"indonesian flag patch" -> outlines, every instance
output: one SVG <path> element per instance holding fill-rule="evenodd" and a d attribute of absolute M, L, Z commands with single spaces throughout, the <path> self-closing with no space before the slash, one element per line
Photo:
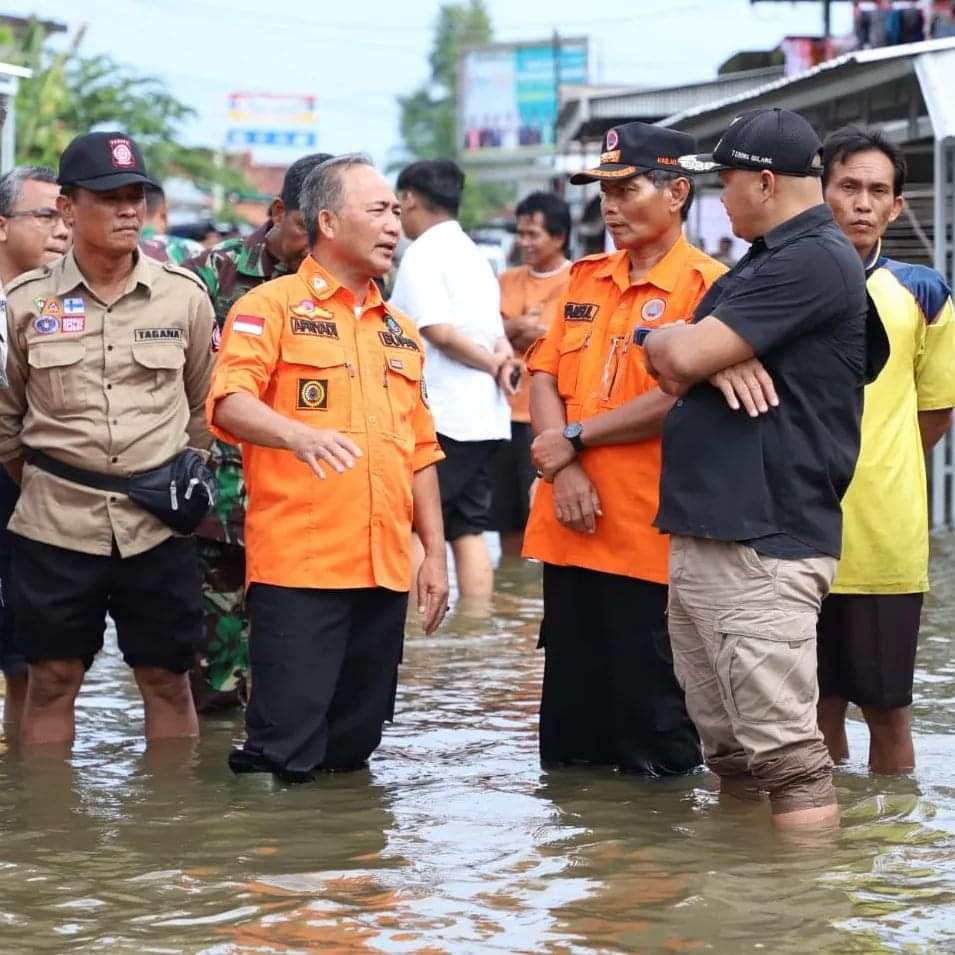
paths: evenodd
<path fill-rule="evenodd" d="M 261 317 L 241 314 L 236 314 L 233 324 L 233 330 L 236 332 L 259 336 L 263 334 L 265 326 L 265 319 Z"/>

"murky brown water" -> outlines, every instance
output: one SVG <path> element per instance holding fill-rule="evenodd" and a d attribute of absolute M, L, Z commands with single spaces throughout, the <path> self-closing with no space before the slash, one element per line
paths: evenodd
<path fill-rule="evenodd" d="M 916 714 L 919 769 L 915 779 L 871 779 L 864 771 L 864 735 L 858 722 L 852 726 L 853 760 L 837 777 L 844 814 L 841 836 L 835 845 L 791 846 L 773 838 L 764 810 L 719 805 L 707 776 L 665 783 L 576 771 L 544 774 L 537 765 L 535 729 L 541 658 L 534 648 L 540 606 L 538 572 L 532 565 L 504 568 L 492 621 L 452 617 L 439 638 L 409 638 L 395 723 L 368 771 L 292 788 L 261 777 L 234 778 L 225 767 L 225 753 L 240 731 L 238 718 L 208 721 L 194 754 L 174 749 L 143 752 L 140 711 L 131 681 L 114 651 L 97 662 L 81 698 L 78 745 L 70 763 L 0 758 L 0 953 L 77 951 L 230 953 L 292 951 L 862 953 L 955 951 L 955 573 L 955 540 L 940 542 L 919 661 Z"/>

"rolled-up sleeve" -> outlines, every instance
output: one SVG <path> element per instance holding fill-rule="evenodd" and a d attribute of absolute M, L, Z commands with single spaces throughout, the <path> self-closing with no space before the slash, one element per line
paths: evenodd
<path fill-rule="evenodd" d="M 228 314 L 206 404 L 206 416 L 209 429 L 213 435 L 228 443 L 239 444 L 240 440 L 233 435 L 214 425 L 213 421 L 217 402 L 230 394 L 245 393 L 261 400 L 265 395 L 279 358 L 284 315 L 282 305 L 257 289 L 237 300 Z"/>
<path fill-rule="evenodd" d="M 416 472 L 445 458 L 445 456 L 437 440 L 436 431 L 432 413 L 427 402 L 427 393 L 425 381 L 422 373 L 418 396 L 412 419 L 415 443 L 412 468 Z"/>

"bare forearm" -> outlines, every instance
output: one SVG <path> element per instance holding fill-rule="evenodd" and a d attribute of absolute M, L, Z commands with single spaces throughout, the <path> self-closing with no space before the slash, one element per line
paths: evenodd
<path fill-rule="evenodd" d="M 500 362 L 490 351 L 469 338 L 451 325 L 433 325 L 421 329 L 422 336 L 447 356 L 468 366 L 495 375 L 499 366 Z"/>
<path fill-rule="evenodd" d="M 931 451 L 950 429 L 952 425 L 952 409 L 947 409 L 932 411 L 922 411 L 918 413 L 919 426 L 923 448 L 926 454 Z"/>
<path fill-rule="evenodd" d="M 557 390 L 557 379 L 552 375 L 538 372 L 531 376 L 529 397 L 532 428 L 535 435 L 552 428 L 563 429 L 567 422 L 564 403 Z"/>
<path fill-rule="evenodd" d="M 689 386 L 708 379 L 719 371 L 752 358 L 754 354 L 752 347 L 740 336 L 713 316 L 708 316 L 694 325 L 675 324 L 654 330 L 645 339 L 644 346 L 649 370 L 660 381 L 665 383 L 665 389 L 669 394 L 679 393 L 681 386 Z"/>
<path fill-rule="evenodd" d="M 610 411 L 585 419 L 581 439 L 586 447 L 634 443 L 659 435 L 665 418 L 676 400 L 656 388 Z"/>
<path fill-rule="evenodd" d="M 295 431 L 301 427 L 298 423 L 280 414 L 249 393 L 233 393 L 219 400 L 215 407 L 213 424 L 244 442 L 270 448 L 291 449 Z"/>
<path fill-rule="evenodd" d="M 414 528 L 427 554 L 443 549 L 445 545 L 442 512 L 436 466 L 430 465 L 416 472 L 413 477 L 412 489 L 414 518 Z"/>

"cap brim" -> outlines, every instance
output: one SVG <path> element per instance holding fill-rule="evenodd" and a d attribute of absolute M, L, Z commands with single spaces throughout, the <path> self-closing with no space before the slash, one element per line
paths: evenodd
<path fill-rule="evenodd" d="M 715 161 L 712 153 L 708 154 L 691 154 L 678 157 L 677 163 L 680 169 L 686 173 L 699 175 L 728 169 L 733 167 Z"/>
<path fill-rule="evenodd" d="M 600 166 L 578 172 L 569 177 L 569 183 L 574 184 L 586 184 L 596 181 L 622 179 L 633 177 L 647 171 L 641 167 L 625 164 L 601 164 Z"/>
<path fill-rule="evenodd" d="M 134 172 L 117 173 L 99 177 L 65 182 L 58 180 L 58 184 L 62 186 L 75 186 L 96 192 L 103 192 L 121 188 L 128 185 L 148 185 L 159 188 L 156 182 L 143 174 Z"/>

